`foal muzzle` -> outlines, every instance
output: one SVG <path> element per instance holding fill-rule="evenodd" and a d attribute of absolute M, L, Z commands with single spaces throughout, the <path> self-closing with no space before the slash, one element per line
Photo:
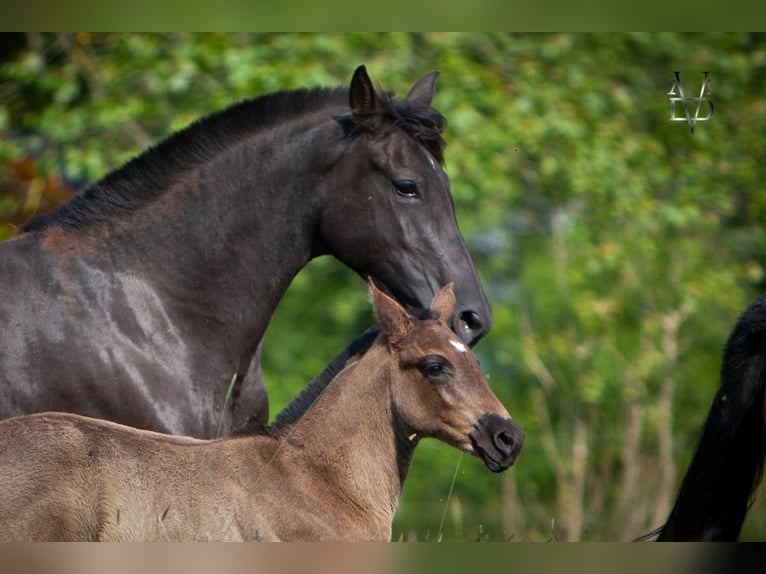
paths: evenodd
<path fill-rule="evenodd" d="M 501 472 L 513 465 L 522 447 L 524 439 L 524 433 L 516 423 L 511 418 L 505 418 L 493 413 L 486 413 L 474 425 L 474 429 L 469 433 L 469 437 L 476 453 L 484 462 L 488 469 L 494 472 Z"/>

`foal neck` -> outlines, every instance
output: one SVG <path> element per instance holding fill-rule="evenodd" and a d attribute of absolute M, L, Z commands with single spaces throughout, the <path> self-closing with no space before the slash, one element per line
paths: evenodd
<path fill-rule="evenodd" d="M 398 427 L 392 407 L 390 386 L 391 370 L 396 367 L 395 360 L 379 338 L 371 349 L 358 361 L 350 364 L 325 387 L 313 403 L 300 418 L 279 430 L 285 444 L 295 448 L 296 455 L 301 457 L 301 465 L 312 467 L 311 474 L 322 478 L 331 487 L 323 490 L 322 496 L 337 496 L 345 506 L 350 502 L 354 509 L 364 509 L 371 526 L 389 532 L 398 503 L 406 473 L 412 458 L 414 443 L 409 441 L 404 430 Z"/>

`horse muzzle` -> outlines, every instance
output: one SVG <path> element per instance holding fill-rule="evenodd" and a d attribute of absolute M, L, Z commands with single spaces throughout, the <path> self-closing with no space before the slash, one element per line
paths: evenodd
<path fill-rule="evenodd" d="M 478 422 L 474 424 L 474 428 L 469 434 L 469 438 L 477 455 L 482 459 L 489 470 L 493 472 L 501 472 L 513 465 L 517 458 L 523 445 L 524 433 L 518 425 L 510 418 L 505 418 L 493 413 L 486 413 L 479 418 Z"/>

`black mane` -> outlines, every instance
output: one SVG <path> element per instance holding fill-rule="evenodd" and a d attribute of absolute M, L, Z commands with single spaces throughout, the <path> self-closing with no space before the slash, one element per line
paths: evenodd
<path fill-rule="evenodd" d="M 242 435 L 258 434 L 277 435 L 281 429 L 297 422 L 315 402 L 327 386 L 344 368 L 349 360 L 356 356 L 361 357 L 370 347 L 380 332 L 377 327 L 373 327 L 350 343 L 347 347 L 330 362 L 328 366 L 305 387 L 298 396 L 293 399 L 277 416 L 274 422 L 270 425 L 264 425 L 252 420 L 235 433 Z"/>
<path fill-rule="evenodd" d="M 156 144 L 87 188 L 53 212 L 35 217 L 22 227 L 20 231 L 37 231 L 55 225 L 65 229 L 77 229 L 102 221 L 112 221 L 135 206 L 156 199 L 179 177 L 237 144 L 257 130 L 275 125 L 288 116 L 313 111 L 331 103 L 342 104 L 346 91 L 340 88 L 334 89 L 315 88 L 279 92 L 244 101 L 202 118 Z"/>
<path fill-rule="evenodd" d="M 327 106 L 348 107 L 348 88 L 310 88 L 275 93 L 244 101 L 221 111 L 200 119 L 158 143 L 90 186 L 53 212 L 34 217 L 21 228 L 21 232 L 40 231 L 55 225 L 63 229 L 79 229 L 101 222 L 111 222 L 160 196 L 168 187 L 188 173 L 193 173 L 200 165 L 241 142 L 257 130 L 276 125 L 288 117 L 312 112 Z M 404 100 L 394 99 L 391 95 L 380 92 L 381 109 L 376 109 L 374 118 L 382 117 L 402 129 L 422 145 L 442 164 L 445 144 L 441 134 L 446 126 L 446 119 L 432 108 Z M 371 129 L 366 121 L 362 129 Z"/>

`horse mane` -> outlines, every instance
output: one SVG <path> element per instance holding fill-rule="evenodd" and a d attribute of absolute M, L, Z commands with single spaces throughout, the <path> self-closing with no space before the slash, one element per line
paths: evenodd
<path fill-rule="evenodd" d="M 381 331 L 377 327 L 373 327 L 354 340 L 329 363 L 327 367 L 308 384 L 276 417 L 275 421 L 269 425 L 264 425 L 252 419 L 234 434 L 241 435 L 263 434 L 275 436 L 284 428 L 298 421 L 316 401 L 333 379 L 345 369 L 349 361 L 354 358 L 359 358 L 367 352 Z"/>
<path fill-rule="evenodd" d="M 101 221 L 113 221 L 138 206 L 154 200 L 185 173 L 214 158 L 242 141 L 255 131 L 275 125 L 287 116 L 313 111 L 332 102 L 338 102 L 343 90 L 315 88 L 277 92 L 240 102 L 220 111 L 201 118 L 157 143 L 85 189 L 55 211 L 35 217 L 20 228 L 22 232 L 42 230 L 55 225 L 65 229 L 79 229 Z"/>
<path fill-rule="evenodd" d="M 20 228 L 22 232 L 41 231 L 53 226 L 71 230 L 84 228 L 99 222 L 112 222 L 161 196 L 164 191 L 180 178 L 251 136 L 255 131 L 274 126 L 287 118 L 316 111 L 326 106 L 348 106 L 348 89 L 344 87 L 333 88 L 307 88 L 272 93 L 244 101 L 199 119 L 183 129 L 172 134 L 85 189 L 55 211 L 34 217 Z M 441 135 L 446 126 L 446 119 L 437 111 L 427 106 L 403 99 L 396 99 L 390 94 L 377 90 L 380 104 L 371 118 L 367 118 L 360 127 L 369 131 L 379 118 L 384 118 L 407 133 L 427 149 L 440 164 L 444 163 L 443 152 L 446 145 Z M 341 123 L 344 118 L 335 117 Z"/>

